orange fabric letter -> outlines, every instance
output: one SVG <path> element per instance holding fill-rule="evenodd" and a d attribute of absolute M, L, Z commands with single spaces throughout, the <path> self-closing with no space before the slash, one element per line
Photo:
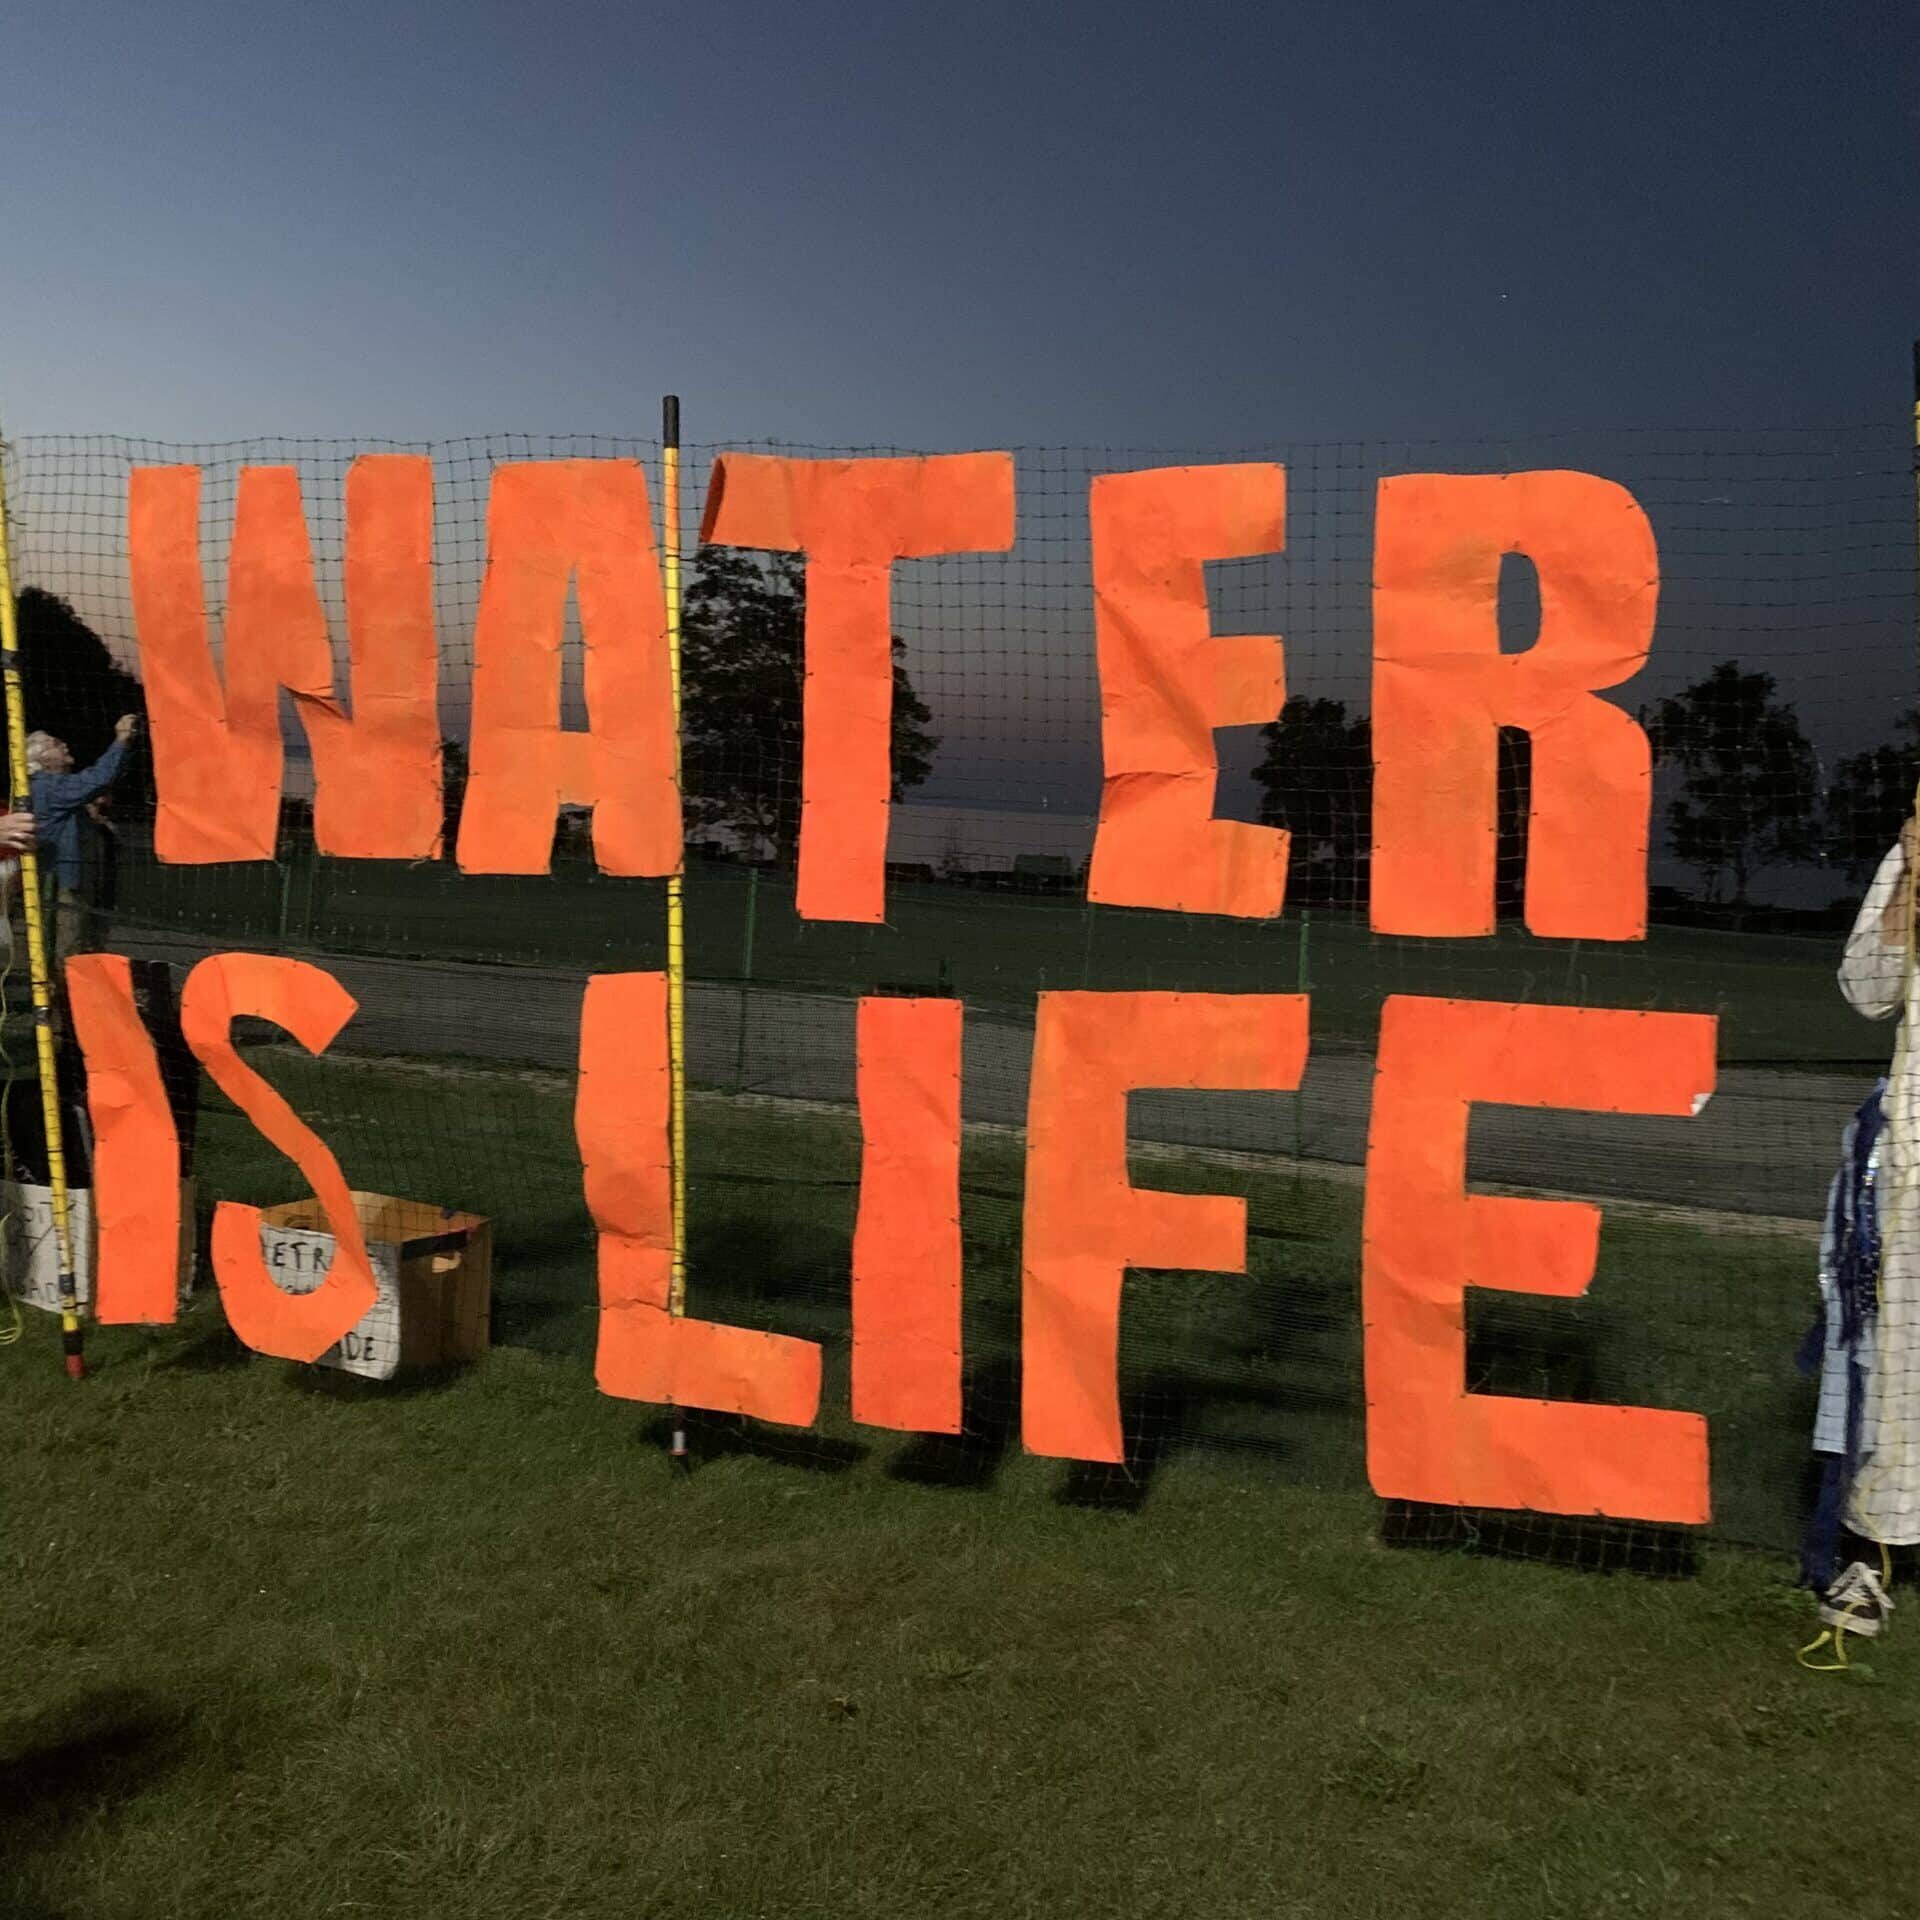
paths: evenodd
<path fill-rule="evenodd" d="M 1067 991 L 1040 994 L 1030 1095 L 1023 1254 L 1023 1438 L 1029 1452 L 1112 1463 L 1124 1461 L 1117 1377 L 1119 1318 L 1124 1270 L 1131 1267 L 1233 1272 L 1245 1270 L 1245 1201 L 1237 1197 L 1184 1195 L 1134 1189 L 1128 1179 L 1126 1127 L 1128 1092 L 1144 1088 L 1287 1090 L 1298 1085 L 1308 1049 L 1308 996 Z"/>
<path fill-rule="evenodd" d="M 437 851 L 442 808 L 431 568 L 432 466 L 425 456 L 381 455 L 357 458 L 347 478 L 346 582 L 354 719 L 335 696 L 334 657 L 314 573 L 297 472 L 292 467 L 246 467 L 240 473 L 229 562 L 223 675 L 210 649 L 199 539 L 200 470 L 196 467 L 136 468 L 130 477 L 129 530 L 131 585 L 151 723 L 158 795 L 154 848 L 160 860 L 184 863 L 274 858 L 283 772 L 279 693 L 291 692 L 313 750 L 316 836 L 319 851 L 340 857 L 418 859 Z"/>
<path fill-rule="evenodd" d="M 476 622 L 470 773 L 459 833 L 459 865 L 468 873 L 547 873 L 559 805 L 592 805 L 593 848 L 601 870 L 623 876 L 663 876 L 680 870 L 681 826 L 665 607 L 644 471 L 630 459 L 566 459 L 501 465 L 493 472 L 488 521 L 488 563 Z M 575 585 L 584 658 L 585 733 L 561 727 L 561 652 L 570 577 Z"/>
<path fill-rule="evenodd" d="M 375 1303 L 376 1285 L 351 1193 L 334 1156 L 277 1091 L 240 1059 L 230 1033 L 234 1018 L 248 1016 L 270 1019 L 315 1053 L 323 1052 L 356 1011 L 356 1001 L 320 967 L 287 958 L 245 953 L 210 955 L 194 967 L 183 989 L 180 1012 L 183 1037 L 208 1074 L 268 1141 L 294 1162 L 321 1203 L 337 1247 L 330 1272 L 313 1293 L 291 1295 L 276 1285 L 261 1251 L 261 1210 L 227 1201 L 216 1206 L 211 1259 L 229 1323 L 239 1340 L 259 1352 L 302 1362 L 315 1360 L 359 1322 Z"/>
<path fill-rule="evenodd" d="M 1087 894 L 1096 903 L 1259 918 L 1281 912 L 1290 838 L 1284 830 L 1213 818 L 1218 772 L 1215 729 L 1276 720 L 1285 702 L 1284 649 L 1275 636 L 1215 636 L 1210 625 L 1203 561 L 1278 552 L 1285 542 L 1285 473 L 1277 464 L 1158 469 L 1098 476 L 1091 482 L 1090 514 L 1105 776 Z"/>
<path fill-rule="evenodd" d="M 172 1321 L 177 1315 L 181 1237 L 181 1174 L 179 1138 L 154 1046 L 137 1009 L 128 959 L 116 954 L 93 954 L 71 958 L 64 969 L 73 1026 L 86 1066 L 88 1112 L 93 1135 L 91 1183 L 96 1234 L 93 1309 L 102 1324 L 152 1324 Z"/>
<path fill-rule="evenodd" d="M 426 455 L 363 455 L 351 462 L 346 481 L 345 597 L 351 666 L 352 721 L 333 699 L 301 706 L 315 765 L 315 839 L 319 851 L 337 857 L 419 859 L 440 854 L 445 806 L 437 696 L 438 665 L 432 564 L 433 468 Z"/>
<path fill-rule="evenodd" d="M 851 1409 L 856 1420 L 879 1427 L 952 1434 L 961 1432 L 962 1264 L 960 1185 L 962 1003 L 955 999 L 874 998 L 858 1002 L 857 1069 L 863 1152 L 852 1260 Z"/>
<path fill-rule="evenodd" d="M 884 919 L 884 868 L 893 780 L 891 763 L 893 672 L 890 590 L 893 561 L 961 551 L 1003 551 L 1013 543 L 1014 470 L 1011 453 L 820 460 L 728 453 L 715 460 L 701 533 L 702 541 L 807 554 L 804 650 L 802 799 L 796 906 L 802 918 L 878 923 Z"/>
<path fill-rule="evenodd" d="M 818 1411 L 821 1373 L 820 1347 L 812 1341 L 677 1315 L 669 1305 L 673 1251 L 666 977 L 659 972 L 591 976 L 583 1000 L 576 1126 L 587 1204 L 597 1230 L 600 1316 L 595 1381 L 609 1396 L 737 1413 L 787 1425 L 808 1426 Z"/>
<path fill-rule="evenodd" d="M 1498 730 L 1523 727 L 1533 743 L 1525 902 L 1526 925 L 1538 936 L 1624 940 L 1644 938 L 1651 793 L 1650 743 L 1633 716 L 1595 695 L 1630 678 L 1648 658 L 1658 594 L 1658 556 L 1647 517 L 1624 487 L 1590 474 L 1547 471 L 1498 476 L 1415 474 L 1385 478 L 1379 485 L 1375 536 L 1374 799 L 1372 925 L 1381 932 L 1427 936 L 1472 936 L 1494 932 Z M 1524 653 L 1502 653 L 1496 612 L 1501 561 L 1508 552 L 1526 555 L 1538 570 L 1540 607 L 1539 637 Z"/>
<path fill-rule="evenodd" d="M 1601 1212 L 1587 1204 L 1468 1194 L 1465 1189 L 1469 1109 L 1473 1103 L 1687 1116 L 1714 1087 L 1716 1022 L 1711 1016 L 1390 996 L 1384 1007 L 1367 1165 L 1363 1266 L 1369 1477 L 1380 1496 L 1447 1505 L 1516 1509 L 1698 1524 L 1709 1518 L 1707 1425 L 1692 1413 L 1468 1393 L 1464 1290 L 1469 1284 L 1569 1298 L 1582 1296 L 1593 1277 Z"/>

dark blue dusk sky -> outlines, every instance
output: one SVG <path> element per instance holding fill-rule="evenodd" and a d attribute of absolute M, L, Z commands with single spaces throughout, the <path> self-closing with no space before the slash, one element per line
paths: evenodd
<path fill-rule="evenodd" d="M 10 432 L 107 431 L 190 440 L 269 432 L 429 438 L 506 427 L 651 433 L 662 388 L 685 395 L 689 437 L 946 446 L 1048 442 L 1241 447 L 1306 438 L 1521 432 L 1567 426 L 1897 421 L 1920 315 L 1920 10 L 1908 4 L 1299 4 L 1208 6 L 161 5 L 70 2 L 9 11 L 0 140 L 7 282 L 0 306 L 0 417 Z"/>

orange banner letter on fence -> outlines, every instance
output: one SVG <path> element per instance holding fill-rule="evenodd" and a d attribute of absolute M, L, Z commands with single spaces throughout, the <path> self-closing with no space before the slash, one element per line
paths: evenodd
<path fill-rule="evenodd" d="M 1091 484 L 1090 513 L 1105 775 L 1087 894 L 1095 903 L 1252 917 L 1273 917 L 1284 901 L 1289 839 L 1285 830 L 1213 818 L 1218 771 L 1214 729 L 1277 720 L 1286 699 L 1282 643 L 1275 636 L 1217 636 L 1210 627 L 1203 561 L 1278 552 L 1285 541 L 1285 474 L 1279 465 L 1248 464 L 1101 475 Z"/>
<path fill-rule="evenodd" d="M 154 1045 L 136 1006 L 129 960 L 113 953 L 70 958 L 64 970 L 74 1030 L 85 1062 L 88 1110 L 93 1136 L 91 1185 L 96 1233 L 94 1316 L 103 1324 L 167 1323 L 177 1317 L 181 1238 L 181 1182 L 179 1138 Z"/>
<path fill-rule="evenodd" d="M 1588 474 L 1548 471 L 1498 476 L 1403 474 L 1380 482 L 1375 533 L 1374 804 L 1372 925 L 1382 932 L 1430 936 L 1484 935 L 1495 930 L 1498 730 L 1522 727 L 1532 744 L 1525 902 L 1526 925 L 1540 936 L 1626 940 L 1644 937 L 1652 770 L 1649 741 L 1633 717 L 1596 695 L 1629 679 L 1648 657 L 1658 594 L 1658 558 L 1647 517 L 1624 487 Z M 1502 653 L 1496 608 L 1502 556 L 1526 555 L 1538 570 L 1539 636 L 1524 653 Z"/>
<path fill-rule="evenodd" d="M 346 585 L 353 719 L 336 696 L 333 651 L 315 577 L 298 476 L 291 466 L 241 469 L 229 561 L 223 671 L 214 665 L 205 602 L 199 534 L 200 471 L 197 467 L 135 468 L 130 477 L 129 528 L 131 583 L 151 726 L 158 798 L 154 849 L 163 862 L 198 863 L 275 858 L 283 769 L 279 691 L 291 692 L 312 749 L 315 783 L 314 832 L 319 851 L 346 858 L 428 858 L 437 850 L 443 811 L 431 573 L 432 467 L 426 456 L 369 455 L 353 461 L 346 483 Z"/>
<path fill-rule="evenodd" d="M 570 459 L 502 465 L 494 470 L 489 508 L 488 563 L 476 624 L 470 774 L 459 831 L 459 864 L 466 873 L 547 873 L 557 812 L 562 804 L 592 805 L 593 848 L 601 870 L 623 876 L 663 876 L 680 870 L 681 814 L 675 771 L 673 704 L 662 587 L 643 470 L 629 459 Z M 562 730 L 561 653 L 570 578 L 575 586 L 584 656 L 585 733 Z"/>
<path fill-rule="evenodd" d="M 886 1428 L 954 1434 L 961 1432 L 962 1252 L 960 1221 L 960 1116 L 962 1005 L 957 999 L 875 998 L 859 1001 L 857 1052 L 858 1096 L 864 1150 L 852 1258 L 852 1412 L 857 1421 Z"/>
<path fill-rule="evenodd" d="M 1715 1086 L 1715 1021 L 1712 1016 L 1392 997 L 1383 1012 L 1366 1181 L 1363 1275 L 1369 1478 L 1380 1496 L 1438 1504 L 1696 1523 L 1709 1519 L 1708 1426 L 1694 1413 L 1469 1393 L 1466 1386 L 1465 1287 L 1474 1285 L 1569 1298 L 1585 1293 L 1594 1271 L 1601 1212 L 1587 1204 L 1467 1194 L 1464 1190 L 1469 1112 L 1472 1103 L 1686 1116 Z"/>
<path fill-rule="evenodd" d="M 817 1414 L 821 1375 L 820 1348 L 811 1341 L 676 1315 L 669 1309 L 673 1250 L 666 975 L 627 972 L 590 977 L 583 1000 L 576 1126 L 588 1207 L 597 1229 L 600 1316 L 595 1381 L 609 1396 L 731 1412 L 797 1427 L 810 1424 Z"/>
<path fill-rule="evenodd" d="M 1141 1088 L 1286 1090 L 1298 1085 L 1308 1049 L 1308 996 L 1073 992 L 1040 994 L 1030 1097 L 1023 1254 L 1023 1438 L 1034 1453 L 1113 1463 L 1124 1461 L 1117 1373 L 1122 1280 L 1127 1267 L 1237 1272 L 1245 1267 L 1245 1201 L 1236 1197 L 1185 1195 L 1134 1189 L 1128 1181 L 1127 1094 Z"/>
<path fill-rule="evenodd" d="M 328 972 L 307 963 L 266 954 L 230 953 L 210 956 L 194 967 L 183 989 L 180 1012 L 183 1037 L 208 1074 L 268 1141 L 294 1162 L 321 1203 L 337 1246 L 332 1267 L 317 1290 L 297 1296 L 277 1287 L 262 1255 L 259 1209 L 225 1201 L 216 1206 L 212 1236 L 212 1261 L 227 1317 L 237 1337 L 256 1351 L 296 1361 L 313 1361 L 355 1326 L 375 1303 L 376 1286 L 350 1190 L 333 1155 L 277 1091 L 240 1059 L 231 1036 L 232 1021 L 242 1015 L 267 1019 L 290 1033 L 312 1053 L 322 1053 L 357 1010 L 356 1002 Z"/>
<path fill-rule="evenodd" d="M 817 460 L 730 453 L 716 459 L 701 531 L 702 541 L 769 550 L 802 551 L 807 555 L 801 816 L 796 905 L 802 918 L 879 923 L 884 917 L 884 869 L 891 798 L 893 667 L 890 588 L 893 561 L 956 552 L 1006 550 L 1014 537 L 1014 468 L 1011 454 Z"/>

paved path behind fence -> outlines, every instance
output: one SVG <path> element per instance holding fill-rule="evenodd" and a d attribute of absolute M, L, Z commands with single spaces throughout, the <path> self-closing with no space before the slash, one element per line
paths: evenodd
<path fill-rule="evenodd" d="M 1861 1075 L 1749 1067 L 1723 1070 L 1715 1099 L 1693 1120 L 1482 1108 L 1473 1123 L 1469 1169 L 1476 1180 L 1707 1210 L 1818 1217 L 1842 1127 L 1866 1090 Z M 572 1071 L 583 976 L 522 967 L 317 955 L 360 1001 L 360 1012 L 337 1044 L 354 1052 L 518 1063 Z M 689 992 L 689 1062 L 695 1083 L 731 1090 L 848 1103 L 854 1098 L 854 1002 L 849 998 L 694 983 Z M 1357 1165 L 1364 1157 L 1373 1072 L 1371 1055 L 1325 1045 L 1315 1049 L 1298 1095 L 1142 1094 L 1134 1099 L 1130 1131 L 1139 1140 L 1276 1154 Z M 974 1012 L 967 1022 L 964 1103 L 967 1119 L 1018 1126 L 1024 1121 L 1032 1023 Z M 126 931 L 117 943 L 124 951 L 186 967 L 210 948 L 181 936 Z"/>

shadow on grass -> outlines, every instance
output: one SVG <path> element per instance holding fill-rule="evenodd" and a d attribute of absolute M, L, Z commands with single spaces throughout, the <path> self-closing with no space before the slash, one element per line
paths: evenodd
<path fill-rule="evenodd" d="M 493 1345 L 578 1355 L 591 1355 L 597 1318 L 596 1257 L 594 1234 L 584 1215 L 552 1214 L 537 1216 L 530 1213 L 496 1222 L 493 1285 L 490 1298 L 490 1340 Z"/>
<path fill-rule="evenodd" d="M 226 1324 L 205 1328 L 153 1363 L 156 1372 L 219 1373 L 244 1367 L 254 1356 Z"/>
<path fill-rule="evenodd" d="M 1353 1358 L 1346 1348 L 1352 1320 L 1341 1313 L 1333 1281 L 1289 1266 L 1272 1266 L 1254 1279 L 1178 1273 L 1151 1275 L 1138 1295 L 1123 1295 L 1119 1421 L 1125 1457 L 1118 1463 L 1072 1462 L 1054 1497 L 1062 1505 L 1130 1514 L 1144 1506 L 1161 1467 L 1180 1453 L 1227 1454 L 1278 1464 L 1297 1454 L 1307 1433 L 1362 1419 L 1362 1398 Z"/>
<path fill-rule="evenodd" d="M 597 1333 L 597 1302 L 572 1296 L 521 1293 L 507 1296 L 495 1295 L 491 1306 L 490 1345 L 591 1360 Z"/>
<path fill-rule="evenodd" d="M 1597 1573 L 1626 1572 L 1657 1580 L 1690 1580 L 1700 1571 L 1700 1542 L 1692 1530 L 1591 1517 L 1460 1509 L 1389 1500 L 1382 1511 L 1380 1538 L 1386 1546 L 1446 1553 L 1471 1553 Z"/>
<path fill-rule="evenodd" d="M 1143 1507 L 1157 1470 L 1171 1453 L 1194 1442 L 1196 1399 L 1192 1381 L 1172 1372 L 1135 1377 L 1122 1387 L 1124 1461 L 1117 1463 L 1073 1461 L 1054 1497 L 1058 1505 L 1131 1514 Z"/>
<path fill-rule="evenodd" d="M 979 1491 L 991 1486 L 1017 1437 L 1019 1401 L 1018 1360 L 1011 1351 L 968 1368 L 962 1380 L 962 1430 L 956 1435 L 924 1434 L 915 1436 L 887 1463 L 887 1477 L 914 1485 Z"/>
<path fill-rule="evenodd" d="M 847 1325 L 849 1284 L 845 1237 L 801 1222 L 786 1226 L 757 1218 L 695 1226 L 689 1261 L 689 1311 L 699 1316 L 755 1325 L 777 1312 L 780 1332 L 831 1337 Z M 494 1344 L 590 1355 L 596 1334 L 595 1254 L 592 1239 L 571 1223 L 503 1238 L 497 1249 L 500 1280 L 493 1299 Z"/>
<path fill-rule="evenodd" d="M 113 1807 L 127 1802 L 185 1759 L 193 1716 L 183 1706 L 141 1689 L 106 1689 L 85 1693 L 26 1722 L 0 1730 L 0 1897 L 13 1920 L 58 1920 L 59 1911 L 37 1887 L 36 1859 L 57 1854 L 70 1828 L 97 1821 Z"/>
<path fill-rule="evenodd" d="M 1572 1316 L 1562 1302 L 1499 1294 L 1484 1288 L 1469 1288 L 1466 1300 L 1466 1379 L 1469 1392 L 1515 1397 L 1593 1402 L 1609 1398 L 1603 1379 L 1604 1332 L 1592 1315 Z"/>
<path fill-rule="evenodd" d="M 687 1264 L 694 1288 L 712 1303 L 751 1307 L 765 1303 L 798 1304 L 812 1312 L 831 1315 L 835 1323 L 844 1326 L 850 1299 L 849 1222 L 796 1219 L 792 1196 L 769 1190 L 754 1193 L 754 1199 L 769 1210 L 705 1224 L 694 1218 Z M 842 1211 L 846 1197 L 835 1193 Z"/>
<path fill-rule="evenodd" d="M 471 1369 L 471 1362 L 459 1362 L 410 1368 L 385 1381 L 345 1372 L 337 1368 L 289 1363 L 283 1375 L 288 1389 L 297 1393 L 352 1404 L 382 1401 L 404 1401 L 442 1393 L 465 1377 Z"/>
<path fill-rule="evenodd" d="M 648 1421 L 641 1431 L 641 1443 L 667 1451 L 676 1425 L 686 1432 L 689 1468 L 695 1470 L 703 1463 L 730 1457 L 745 1457 L 828 1475 L 845 1473 L 866 1459 L 871 1449 L 864 1445 L 802 1429 L 775 1428 L 739 1416 L 713 1413 L 689 1408 L 677 1415 L 664 1413 Z"/>

